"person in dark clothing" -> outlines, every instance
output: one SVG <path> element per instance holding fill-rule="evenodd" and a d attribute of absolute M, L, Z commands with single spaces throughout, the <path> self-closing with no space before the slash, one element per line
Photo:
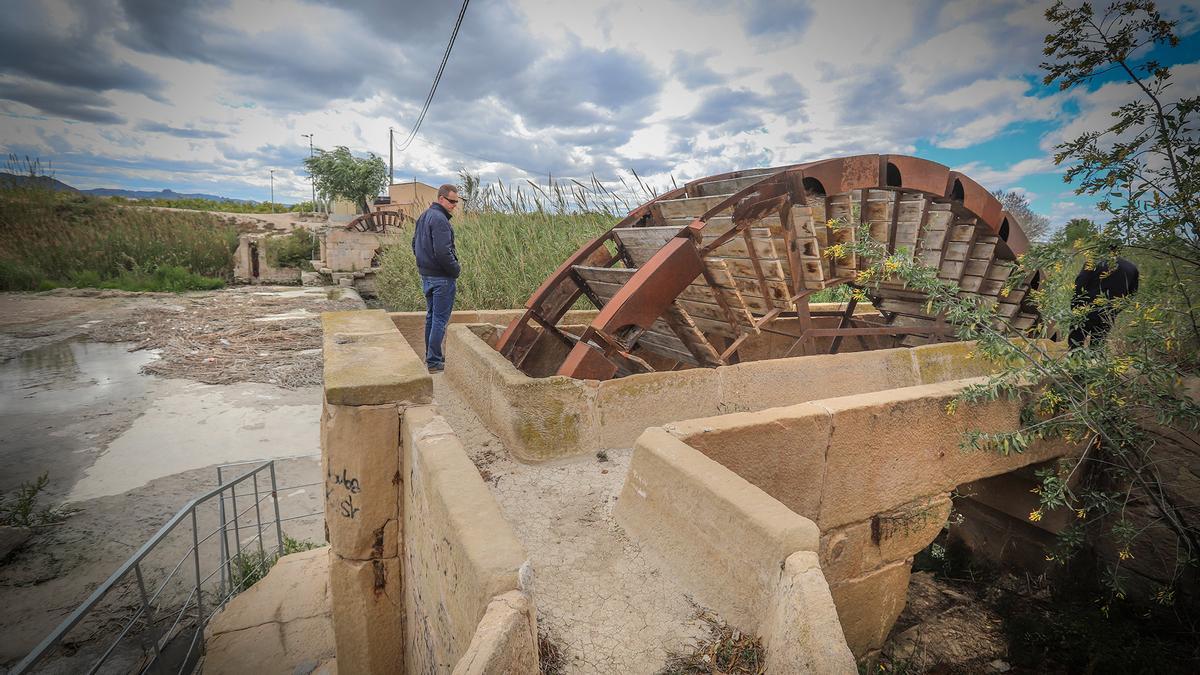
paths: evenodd
<path fill-rule="evenodd" d="M 456 292 L 456 281 L 462 270 L 456 254 L 453 229 L 449 221 L 460 200 L 456 186 L 447 184 L 439 187 L 436 201 L 416 220 L 412 245 L 427 306 L 425 327 L 426 361 L 429 372 L 436 373 L 444 369 L 443 345 L 446 327 L 449 322 Z"/>
<path fill-rule="evenodd" d="M 1107 260 L 1098 262 L 1093 269 L 1084 268 L 1077 276 L 1074 283 L 1073 308 L 1090 306 L 1083 324 L 1074 328 L 1069 335 L 1069 349 L 1082 347 L 1087 337 L 1091 337 L 1090 346 L 1097 347 L 1104 341 L 1113 324 L 1117 311 L 1111 304 L 1093 305 L 1095 299 L 1102 296 L 1109 301 L 1130 295 L 1138 291 L 1139 273 L 1135 263 L 1117 256 L 1114 270 Z"/>

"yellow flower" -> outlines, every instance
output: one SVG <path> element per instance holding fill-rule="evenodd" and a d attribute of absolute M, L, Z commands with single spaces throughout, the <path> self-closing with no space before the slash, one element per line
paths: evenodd
<path fill-rule="evenodd" d="M 1043 515 L 1041 510 L 1039 509 L 1030 512 L 1029 516 L 1029 520 L 1033 522 L 1037 522 L 1041 520 Z"/>
<path fill-rule="evenodd" d="M 1047 561 L 1053 561 L 1055 560 L 1055 556 L 1051 554 L 1047 554 L 1045 557 L 1046 562 Z"/>
<path fill-rule="evenodd" d="M 1134 557 L 1127 548 L 1121 550 L 1118 554 L 1120 559 L 1123 560 L 1131 559 Z"/>
<path fill-rule="evenodd" d="M 1085 518 L 1086 512 L 1085 510 L 1081 508 L 1076 510 L 1076 518 L 1081 519 Z"/>
<path fill-rule="evenodd" d="M 900 267 L 900 263 L 894 260 L 889 259 L 884 262 L 884 268 L 886 272 L 891 273 L 897 271 Z"/>
<path fill-rule="evenodd" d="M 946 415 L 952 415 L 956 412 L 957 406 L 957 401 L 953 400 L 946 405 Z"/>
<path fill-rule="evenodd" d="M 1010 289 L 1007 287 L 1005 287 L 1000 290 L 1000 293 L 999 293 L 1001 297 L 1008 297 L 1010 294 Z"/>
<path fill-rule="evenodd" d="M 826 226 L 829 227 L 835 227 L 838 225 L 838 221 L 835 219 L 831 218 L 826 221 Z"/>

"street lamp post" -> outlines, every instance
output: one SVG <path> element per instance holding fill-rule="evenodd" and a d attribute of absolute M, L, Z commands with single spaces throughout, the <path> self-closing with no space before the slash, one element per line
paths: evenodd
<path fill-rule="evenodd" d="M 310 184 L 312 187 L 312 208 L 315 213 L 317 210 L 317 206 L 315 194 L 315 182 L 310 170 Z M 308 139 L 310 147 L 310 160 L 314 155 L 313 140 L 313 136 L 312 132 L 307 134 L 301 134 L 302 137 L 306 137 Z"/>
<path fill-rule="evenodd" d="M 273 179 L 274 169 L 269 169 L 270 174 L 271 194 L 271 205 L 272 213 L 276 212 L 275 211 L 274 197 L 273 188 Z"/>

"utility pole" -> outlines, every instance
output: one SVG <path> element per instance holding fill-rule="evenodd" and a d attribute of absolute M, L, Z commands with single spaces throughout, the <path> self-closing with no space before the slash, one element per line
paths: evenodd
<path fill-rule="evenodd" d="M 393 128 L 389 126 L 389 183 L 394 185 L 394 151 Z"/>
<path fill-rule="evenodd" d="M 271 194 L 271 205 L 272 213 L 276 212 L 275 211 L 274 199 L 273 186 L 273 179 L 274 169 L 269 169 L 270 174 Z"/>
<path fill-rule="evenodd" d="M 312 187 L 312 209 L 315 213 L 318 209 L 315 194 L 315 182 L 310 170 L 310 184 Z M 310 159 L 314 157 L 313 138 L 312 132 L 307 134 L 300 134 L 304 137 L 308 138 L 310 149 Z"/>

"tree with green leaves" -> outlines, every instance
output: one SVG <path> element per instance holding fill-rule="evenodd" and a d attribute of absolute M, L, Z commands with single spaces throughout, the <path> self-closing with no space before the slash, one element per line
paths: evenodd
<path fill-rule="evenodd" d="M 366 158 L 356 158 L 346 146 L 338 146 L 333 151 L 319 150 L 315 155 L 304 160 L 305 166 L 312 176 L 318 193 L 325 199 L 343 199 L 357 204 L 363 213 L 370 213 L 370 202 L 388 183 L 387 167 L 381 158 L 372 153 Z"/>
<path fill-rule="evenodd" d="M 960 294 L 957 284 L 942 279 L 903 247 L 891 253 L 863 227 L 846 251 L 869 261 L 856 294 L 865 298 L 872 284 L 895 278 L 928 297 L 930 309 L 955 325 L 959 339 L 975 340 L 979 351 L 1002 367 L 988 382 L 964 388 L 959 402 L 1014 398 L 1024 402 L 1020 429 L 997 433 L 971 432 L 964 437 L 964 448 L 1005 453 L 1023 452 L 1037 441 L 1072 443 L 1077 452 L 1054 468 L 1039 471 L 1039 506 L 1028 515 L 1035 522 L 1052 510 L 1068 510 L 1073 515 L 1046 558 L 1065 563 L 1084 550 L 1094 550 L 1103 565 L 1108 602 L 1137 593 L 1141 599 L 1171 606 L 1186 576 L 1195 590 L 1200 549 L 1200 507 L 1186 489 L 1188 458 L 1200 455 L 1200 405 L 1184 384 L 1200 375 L 1200 333 L 1195 299 L 1200 295 L 1200 234 L 1196 218 L 1200 196 L 1200 147 L 1195 130 L 1200 98 L 1170 98 L 1171 71 L 1146 55 L 1153 45 L 1177 45 L 1173 23 L 1163 20 L 1150 1 L 1114 2 L 1099 13 L 1088 2 L 1071 9 L 1058 2 L 1045 12 L 1054 29 L 1045 40 L 1045 82 L 1065 89 L 1087 85 L 1106 73 L 1122 73 L 1131 98 L 1112 112 L 1111 124 L 1057 146 L 1055 160 L 1066 167 L 1065 180 L 1078 184 L 1077 193 L 1099 197 L 1099 209 L 1111 219 L 1100 228 L 1085 220 L 1074 221 L 1049 244 L 1035 246 L 1012 266 L 1008 289 L 1037 274 L 1042 282 L 1026 298 L 1038 308 L 1043 323 L 1024 335 L 978 296 Z M 1094 301 L 1120 312 L 1117 328 L 1108 341 L 1067 352 L 1044 339 L 1065 335 L 1096 307 L 1072 304 L 1076 270 L 1115 259 L 1118 252 L 1136 260 L 1147 278 L 1137 296 Z M 1149 551 L 1168 551 L 1154 577 L 1128 571 Z M 1147 591 L 1146 579 L 1158 584 Z"/>

